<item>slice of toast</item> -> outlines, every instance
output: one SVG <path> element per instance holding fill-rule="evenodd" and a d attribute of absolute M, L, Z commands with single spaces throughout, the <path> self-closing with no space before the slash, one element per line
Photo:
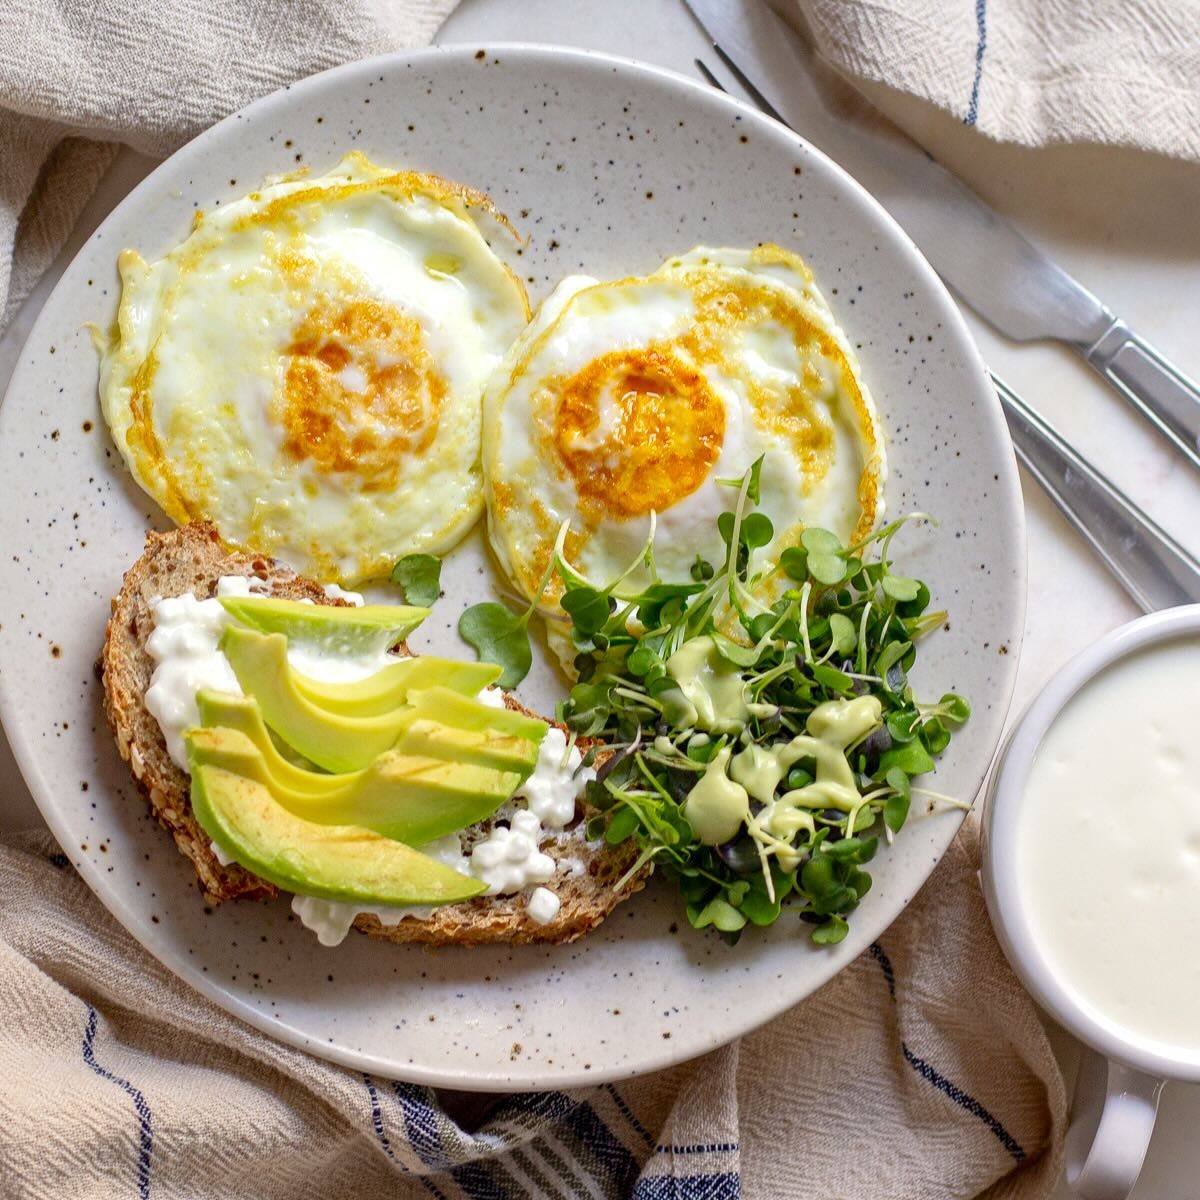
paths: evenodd
<path fill-rule="evenodd" d="M 329 597 L 321 586 L 268 557 L 227 551 L 213 525 L 195 523 L 164 534 L 148 533 L 143 556 L 126 572 L 120 592 L 114 599 L 101 660 L 105 711 L 119 749 L 158 821 L 171 832 L 180 851 L 193 862 L 205 900 L 214 904 L 230 899 L 275 897 L 278 889 L 235 863 L 224 867 L 212 852 L 211 841 L 191 811 L 188 775 L 170 759 L 162 732 L 143 701 L 155 665 L 145 646 L 154 624 L 149 605 L 158 598 L 190 592 L 200 598 L 212 597 L 221 576 L 238 575 L 259 579 L 270 595 L 332 606 L 346 603 Z M 526 894 L 486 897 L 438 908 L 428 917 L 407 917 L 395 925 L 385 925 L 372 915 L 358 916 L 354 928 L 393 941 L 435 945 L 572 941 L 598 925 L 617 903 L 643 886 L 649 870 L 643 869 L 617 893 L 614 886 L 635 860 L 635 849 L 627 843 L 615 849 L 583 839 L 584 814 L 580 811 L 573 826 L 543 844 L 543 850 L 563 865 L 552 884 L 562 903 L 556 918 L 541 925 L 528 916 Z M 484 836 L 495 821 L 504 817 L 502 812 L 465 833 L 467 844 Z M 508 706 L 527 712 L 509 696 Z"/>

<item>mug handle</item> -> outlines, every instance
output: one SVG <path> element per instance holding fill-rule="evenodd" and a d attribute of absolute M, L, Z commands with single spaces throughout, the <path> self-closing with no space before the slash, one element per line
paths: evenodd
<path fill-rule="evenodd" d="M 1159 1098 L 1164 1081 L 1108 1059 L 1090 1048 L 1083 1049 L 1066 1139 L 1066 1179 L 1074 1191 L 1086 1200 L 1125 1200 L 1134 1185 L 1143 1164 L 1155 1122 Z"/>

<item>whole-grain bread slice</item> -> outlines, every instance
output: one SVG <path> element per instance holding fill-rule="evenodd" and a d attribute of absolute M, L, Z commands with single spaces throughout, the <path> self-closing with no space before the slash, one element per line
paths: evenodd
<path fill-rule="evenodd" d="M 195 523 L 163 534 L 148 533 L 144 553 L 126 574 L 113 604 L 101 660 L 105 711 L 119 749 L 156 818 L 173 836 L 180 851 L 193 862 L 205 900 L 214 904 L 230 899 L 275 897 L 277 888 L 236 864 L 222 865 L 190 807 L 188 775 L 171 760 L 161 730 L 143 700 L 155 666 L 145 646 L 153 627 L 151 606 L 157 598 L 191 593 L 202 599 L 214 596 L 219 578 L 235 574 L 258 580 L 264 594 L 328 605 L 346 603 L 328 596 L 323 587 L 267 557 L 228 551 L 211 523 Z M 575 823 L 541 847 L 561 865 L 552 886 L 562 902 L 556 918 L 540 925 L 528 915 L 524 895 L 485 897 L 436 909 L 429 917 L 408 916 L 393 926 L 365 913 L 355 920 L 356 929 L 396 942 L 416 942 L 434 945 L 571 941 L 597 926 L 618 902 L 643 886 L 647 872 L 643 869 L 619 891 L 614 887 L 635 859 L 629 844 L 615 849 L 584 839 L 584 812 L 578 811 Z M 490 820 L 466 832 L 468 846 L 506 816 L 504 808 Z M 508 706 L 527 712 L 509 696 Z"/>

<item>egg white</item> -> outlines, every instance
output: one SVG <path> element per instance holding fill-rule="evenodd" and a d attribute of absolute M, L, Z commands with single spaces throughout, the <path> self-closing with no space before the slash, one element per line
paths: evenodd
<path fill-rule="evenodd" d="M 117 324 L 102 354 L 100 389 L 103 412 L 117 446 L 137 480 L 176 522 L 209 518 L 229 542 L 276 556 L 321 579 L 350 583 L 386 574 L 397 557 L 414 552 L 444 553 L 469 529 L 481 511 L 480 404 L 483 384 L 530 316 L 524 287 L 490 247 L 480 223 L 507 224 L 483 195 L 431 176 L 385 170 L 354 152 L 326 175 L 286 177 L 199 217 L 186 241 L 150 265 L 133 249 L 119 256 L 122 292 Z"/>
<path fill-rule="evenodd" d="M 738 478 L 762 455 L 760 510 L 774 522 L 775 538 L 756 553 L 755 569 L 771 563 L 811 525 L 829 529 L 847 541 L 866 535 L 882 514 L 886 464 L 881 427 L 853 350 L 801 259 L 769 244 L 749 250 L 699 248 L 668 260 L 652 275 L 603 283 L 580 275 L 563 281 L 535 315 L 489 383 L 484 402 L 484 461 L 490 542 L 514 584 L 527 596 L 537 595 L 561 523 L 570 521 L 566 552 L 575 567 L 597 584 L 607 583 L 635 559 L 656 513 L 655 566 L 664 579 L 686 579 L 697 555 L 718 564 L 723 554 L 716 517 L 736 504 L 736 490 L 717 481 Z M 558 592 L 553 581 L 545 596 L 545 609 L 553 613 Z"/>

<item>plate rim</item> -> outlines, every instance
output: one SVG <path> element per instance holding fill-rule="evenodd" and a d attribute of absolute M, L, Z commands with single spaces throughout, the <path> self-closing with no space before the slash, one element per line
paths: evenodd
<path fill-rule="evenodd" d="M 654 78 L 726 106 L 738 116 L 774 127 L 851 189 L 884 230 L 904 248 L 910 265 L 941 299 L 943 311 L 937 314 L 961 346 L 980 380 L 980 411 L 990 416 L 1001 447 L 1008 450 L 997 484 L 1017 549 L 1011 581 L 1014 618 L 1001 693 L 991 696 L 997 727 L 995 742 L 980 773 L 972 803 L 973 808 L 998 750 L 1012 703 L 1025 628 L 1028 583 L 1026 520 L 1015 453 L 1000 404 L 979 350 L 952 295 L 917 246 L 876 197 L 846 169 L 798 133 L 735 96 L 673 70 L 630 57 L 595 50 L 528 41 L 451 42 L 394 51 L 327 68 L 261 96 L 202 131 L 162 161 L 125 195 L 79 248 L 66 270 L 155 185 L 161 172 L 219 139 L 248 115 L 280 105 L 291 92 L 330 83 L 330 76 L 350 76 L 409 63 L 499 53 L 571 61 Z M 755 1031 L 805 999 L 848 966 L 897 920 L 933 874 L 970 811 L 946 815 L 947 831 L 923 880 L 904 898 L 888 905 L 884 926 L 868 939 L 852 930 L 844 946 L 862 942 L 851 956 L 843 952 L 801 998 L 786 997 L 756 1012 L 753 1018 L 683 1046 L 640 1056 L 636 1063 L 570 1069 L 537 1079 L 506 1080 L 493 1076 L 446 1072 L 316 1040 L 293 1025 L 263 1012 L 190 967 L 185 952 L 168 945 L 151 946 L 137 930 L 142 922 L 119 892 L 107 886 L 105 875 L 85 858 L 74 868 L 98 900 L 140 946 L 179 980 L 231 1015 L 276 1040 L 347 1068 L 424 1085 L 462 1090 L 522 1092 L 571 1089 L 621 1081 L 692 1060 Z M 0 671 L 0 719 L 18 767 L 40 813 L 61 846 L 70 840 L 50 799 L 56 793 L 43 776 L 38 752 L 16 717 L 19 695 Z M 0 438 L 4 438 L 12 409 L 9 402 L 30 366 L 28 350 L 48 323 L 47 311 L 66 284 L 65 272 L 47 297 L 23 344 L 0 406 Z"/>

